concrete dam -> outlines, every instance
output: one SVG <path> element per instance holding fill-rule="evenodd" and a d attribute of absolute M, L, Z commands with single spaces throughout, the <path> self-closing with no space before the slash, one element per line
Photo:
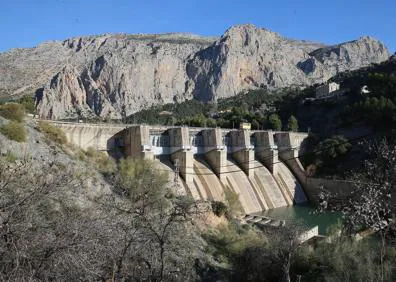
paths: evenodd
<path fill-rule="evenodd" d="M 304 133 L 265 131 L 254 131 L 242 129 L 200 128 L 155 126 L 141 125 L 119 125 L 52 122 L 66 133 L 68 141 L 85 149 L 92 146 L 98 150 L 107 150 L 110 154 L 116 149 L 121 150 L 124 156 L 151 160 L 155 160 L 159 165 L 159 170 L 178 171 L 180 176 L 179 183 L 180 192 L 191 196 L 196 200 L 205 200 L 226 201 L 226 195 L 228 191 L 238 194 L 243 211 L 247 214 L 303 203 L 307 201 L 304 188 L 300 183 L 304 184 L 305 172 L 297 157 L 302 151 L 302 144 L 308 134 Z"/>

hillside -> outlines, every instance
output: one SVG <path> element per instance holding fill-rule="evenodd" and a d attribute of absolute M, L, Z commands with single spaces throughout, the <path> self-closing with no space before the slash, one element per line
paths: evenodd
<path fill-rule="evenodd" d="M 286 130 L 287 119 L 292 115 L 298 118 L 300 130 L 305 131 L 309 130 L 328 136 L 358 126 L 374 127 L 378 129 L 395 128 L 394 106 L 396 102 L 396 56 L 392 56 L 388 60 L 381 63 L 351 71 L 342 72 L 333 77 L 328 81 L 334 81 L 340 84 L 344 96 L 340 99 L 315 99 L 315 91 L 318 86 L 317 84 L 304 89 L 289 87 L 275 90 L 263 89 L 258 89 L 227 98 L 220 98 L 216 102 L 204 103 L 196 99 L 179 103 L 171 103 L 152 107 L 141 111 L 128 117 L 127 121 L 133 123 L 164 124 L 183 124 L 195 126 L 218 126 L 232 128 L 233 124 L 236 128 L 240 122 L 245 121 L 251 122 L 254 129 L 270 129 L 271 127 L 268 123 L 268 117 L 274 113 L 279 115 L 283 124 L 283 129 Z M 377 103 L 375 99 L 385 101 L 384 107 L 390 108 L 386 111 L 373 109 L 361 109 L 369 102 Z M 362 95 L 360 91 L 363 86 L 366 86 L 370 93 Z"/>
<path fill-rule="evenodd" d="M 16 49 L 0 54 L 0 96 L 5 97 L 19 97 L 25 95 L 36 95 L 38 102 L 38 112 L 42 118 L 62 119 L 73 117 L 95 117 L 120 119 L 123 114 L 129 115 L 150 106 L 196 99 L 200 101 L 211 101 L 234 96 L 242 92 L 258 88 L 276 89 L 293 86 L 303 87 L 316 83 L 324 82 L 341 71 L 352 70 L 385 60 L 390 56 L 387 48 L 377 40 L 367 37 L 333 46 L 285 38 L 278 34 L 252 25 L 231 26 L 220 38 L 209 38 L 187 34 L 141 35 L 111 34 L 74 38 L 63 41 L 46 42 L 32 49 Z"/>

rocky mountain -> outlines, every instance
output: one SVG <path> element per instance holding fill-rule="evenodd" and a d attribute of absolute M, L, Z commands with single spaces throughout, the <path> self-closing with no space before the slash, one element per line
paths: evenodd
<path fill-rule="evenodd" d="M 337 73 L 347 70 L 351 70 L 386 60 L 389 56 L 388 50 L 381 42 L 369 37 L 362 37 L 357 40 L 332 46 L 327 46 L 317 43 L 287 39 L 276 33 L 250 25 L 233 26 L 219 38 L 210 38 L 187 34 L 137 35 L 120 34 L 82 37 L 69 39 L 62 42 L 48 42 L 31 49 L 17 49 L 0 54 L 0 94 L 10 96 L 36 92 L 38 113 L 44 118 L 59 119 L 78 116 L 96 116 L 112 118 L 120 118 L 124 113 L 128 115 L 152 105 L 183 101 L 194 97 L 203 101 L 208 101 L 223 97 L 229 97 L 250 89 L 263 87 L 274 88 L 293 86 L 305 86 L 326 81 Z"/>

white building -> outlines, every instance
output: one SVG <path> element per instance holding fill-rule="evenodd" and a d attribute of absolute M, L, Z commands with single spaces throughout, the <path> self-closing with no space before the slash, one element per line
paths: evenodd
<path fill-rule="evenodd" d="M 333 92 L 339 91 L 340 90 L 340 86 L 339 84 L 334 82 L 330 82 L 330 83 L 320 86 L 317 88 L 316 89 L 316 98 L 321 98 L 329 96 L 331 96 Z"/>

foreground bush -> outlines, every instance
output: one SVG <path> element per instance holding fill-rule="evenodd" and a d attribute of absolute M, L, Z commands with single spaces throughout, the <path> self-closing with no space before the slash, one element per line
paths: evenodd
<path fill-rule="evenodd" d="M 84 160 L 86 156 L 96 164 L 98 170 L 102 172 L 105 172 L 110 173 L 115 171 L 116 169 L 116 161 L 105 152 L 96 150 L 96 149 L 92 147 L 88 147 L 86 151 L 84 156 L 78 155 L 80 156 L 78 156 L 80 160 Z"/>
<path fill-rule="evenodd" d="M 23 120 L 25 115 L 24 106 L 19 104 L 13 103 L 8 103 L 10 104 L 1 105 L 0 108 L 0 115 L 5 118 L 9 120 L 17 121 L 18 122 L 22 122 Z"/>
<path fill-rule="evenodd" d="M 35 98 L 28 95 L 27 96 L 23 96 L 19 101 L 20 104 L 23 105 L 23 106 L 28 113 L 34 114 L 35 112 Z"/>
<path fill-rule="evenodd" d="M 0 132 L 11 140 L 13 140 L 19 142 L 24 142 L 26 141 L 27 133 L 25 129 L 23 124 L 15 121 L 11 121 L 11 122 L 0 127 Z"/>
<path fill-rule="evenodd" d="M 65 134 L 61 129 L 54 126 L 47 122 L 39 122 L 38 125 L 38 130 L 44 133 L 47 138 L 59 144 L 63 144 L 67 143 L 67 139 Z"/>
<path fill-rule="evenodd" d="M 212 210 L 215 215 L 219 217 L 220 217 L 227 214 L 228 210 L 228 208 L 223 202 L 219 201 L 213 201 L 211 204 Z"/>

